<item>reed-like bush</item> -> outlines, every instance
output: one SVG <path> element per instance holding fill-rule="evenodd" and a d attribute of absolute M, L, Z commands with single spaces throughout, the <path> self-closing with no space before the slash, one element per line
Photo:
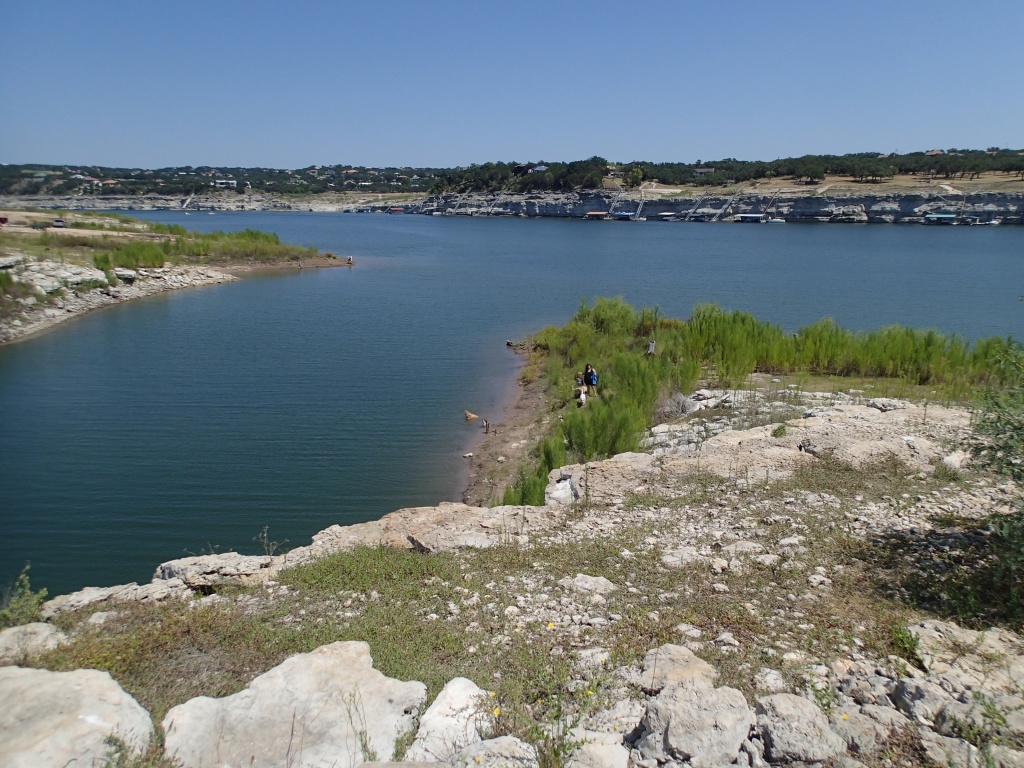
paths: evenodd
<path fill-rule="evenodd" d="M 690 391 L 701 375 L 726 388 L 739 386 L 753 372 L 891 378 L 905 389 L 915 384 L 942 387 L 946 397 L 964 397 L 976 386 L 1004 386 L 1013 376 L 995 362 L 1019 346 L 1011 339 L 989 338 L 971 345 L 958 336 L 947 337 L 933 330 L 915 330 L 895 325 L 868 332 L 850 332 L 827 317 L 790 334 L 741 310 L 727 311 L 713 304 L 698 304 L 686 321 L 658 317 L 658 308 L 633 309 L 621 298 L 597 298 L 592 305 L 582 302 L 569 322 L 561 328 L 544 328 L 532 340 L 545 359 L 539 367 L 557 407 L 566 409 L 551 438 L 567 447 L 567 460 L 587 461 L 634 449 L 662 394 Z M 535 472 L 522 474 L 505 498 L 528 504 L 524 499 L 543 499 L 543 484 L 549 470 L 558 466 L 545 459 Z M 589 398 L 584 408 L 570 407 L 575 374 L 590 362 L 599 372 L 598 396 Z M 653 355 L 646 354 L 650 340 L 655 342 Z"/>

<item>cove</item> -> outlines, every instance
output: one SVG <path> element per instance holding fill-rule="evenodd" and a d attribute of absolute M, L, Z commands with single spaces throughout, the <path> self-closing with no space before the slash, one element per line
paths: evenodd
<path fill-rule="evenodd" d="M 377 518 L 397 508 L 458 499 L 464 482 L 462 453 L 480 427 L 461 418 L 464 408 L 495 420 L 516 374 L 516 361 L 503 342 L 569 319 L 581 299 L 618 294 L 636 306 L 659 305 L 663 316 L 687 317 L 695 303 L 706 301 L 744 310 L 793 330 L 826 315 L 855 330 L 895 323 L 976 337 L 1020 335 L 1024 277 L 1022 229 L 1015 227 L 951 228 L 818 225 L 754 226 L 296 213 L 157 213 L 136 214 L 193 229 L 259 229 L 356 259 L 356 268 L 292 272 L 159 296 L 112 307 L 0 350 L 0 477 L 4 481 L 0 513 L 0 583 L 9 584 L 28 560 L 33 584 L 54 594 L 89 586 L 148 580 L 159 561 L 211 551 L 261 552 L 254 539 L 266 524 L 271 539 L 301 546 L 319 529 Z"/>

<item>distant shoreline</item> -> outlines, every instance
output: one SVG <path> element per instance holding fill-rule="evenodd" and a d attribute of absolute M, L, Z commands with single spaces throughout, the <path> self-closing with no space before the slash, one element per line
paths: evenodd
<path fill-rule="evenodd" d="M 213 194 L 189 198 L 189 211 L 182 208 L 182 200 L 173 196 L 76 196 L 0 197 L 0 208 L 57 211 L 199 212 L 268 212 L 379 213 L 595 219 L 689 222 L 721 221 L 822 223 L 1024 224 L 1024 192 L 1016 189 L 960 189 L 949 184 L 892 189 L 831 184 L 775 187 L 765 184 L 737 189 L 678 190 L 657 184 L 630 190 L 599 190 L 518 194 L 471 193 L 413 197 L 406 194 L 351 196 L 326 194 L 297 197 L 274 196 L 262 193 L 244 196 Z"/>

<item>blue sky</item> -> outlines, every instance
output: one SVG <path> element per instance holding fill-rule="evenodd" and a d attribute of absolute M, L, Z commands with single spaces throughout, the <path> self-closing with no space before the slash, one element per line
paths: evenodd
<path fill-rule="evenodd" d="M 0 163 L 69 163 L 135 167 L 182 165 L 300 167 L 316 164 L 451 166 L 496 160 L 568 160 L 600 155 L 612 160 L 693 161 L 730 157 L 767 160 L 806 153 L 885 152 L 957 147 L 1024 146 L 1024 1 L 889 0 L 885 2 L 567 2 L 461 2 L 214 1 L 4 0 L 0 22 Z"/>

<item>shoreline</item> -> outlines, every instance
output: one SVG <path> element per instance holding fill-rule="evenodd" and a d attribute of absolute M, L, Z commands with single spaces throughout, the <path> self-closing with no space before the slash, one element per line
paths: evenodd
<path fill-rule="evenodd" d="M 193 199 L 195 211 L 225 212 L 391 213 L 576 219 L 709 222 L 721 221 L 823 223 L 1007 224 L 1024 225 L 1024 193 L 1016 183 L 983 187 L 957 182 L 961 189 L 949 183 L 868 187 L 832 180 L 821 185 L 797 187 L 791 183 L 690 189 L 651 186 L 632 190 L 591 189 L 566 193 L 554 192 L 504 194 L 480 192 L 390 197 L 380 194 L 352 197 L 330 194 L 292 198 L 260 193 L 244 197 L 208 194 Z M 0 208 L 14 209 L 35 208 L 44 211 L 182 211 L 181 199 L 174 196 L 134 195 L 117 197 L 62 196 L 0 196 Z"/>
<path fill-rule="evenodd" d="M 510 484 L 547 424 L 544 415 L 547 410 L 546 394 L 542 380 L 524 381 L 523 372 L 529 361 L 524 355 L 530 354 L 516 349 L 517 363 L 515 375 L 503 394 L 500 421 L 490 420 L 490 430 L 485 434 L 481 428 L 468 447 L 462 468 L 461 501 L 471 506 L 488 506 L 493 502 L 500 503 L 504 488 Z"/>
<path fill-rule="evenodd" d="M 0 318 L 0 346 L 24 341 L 38 336 L 68 322 L 82 317 L 95 311 L 170 291 L 189 289 L 221 284 L 260 274 L 271 274 L 287 271 L 347 266 L 344 262 L 328 263 L 329 259 L 323 258 L 323 263 L 294 264 L 289 262 L 267 265 L 230 264 L 211 266 L 189 265 L 173 265 L 152 269 L 139 269 L 131 285 L 97 287 L 80 294 L 70 289 L 65 296 L 57 298 L 51 303 L 36 303 L 24 306 L 18 316 Z"/>

